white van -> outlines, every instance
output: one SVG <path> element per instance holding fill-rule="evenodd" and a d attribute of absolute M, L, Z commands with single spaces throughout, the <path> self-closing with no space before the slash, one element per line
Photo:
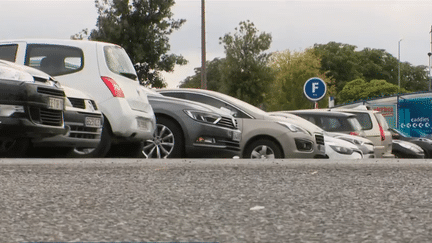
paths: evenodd
<path fill-rule="evenodd" d="M 124 155 L 135 157 L 142 151 L 142 140 L 152 139 L 155 126 L 155 117 L 146 95 L 141 89 L 136 72 L 130 59 L 123 48 L 117 45 L 101 42 L 82 40 L 55 40 L 27 39 L 25 40 L 16 40 L 0 41 L 0 58 L 39 69 L 51 75 L 62 84 L 85 92 L 93 97 L 104 116 L 104 121 L 101 141 L 96 149 L 85 156 L 92 157 L 104 157 L 113 145 L 120 145 L 125 144 L 128 146 L 122 146 Z"/>

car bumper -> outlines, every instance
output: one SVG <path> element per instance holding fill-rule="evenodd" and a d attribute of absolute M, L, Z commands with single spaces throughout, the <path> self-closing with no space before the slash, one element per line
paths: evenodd
<path fill-rule="evenodd" d="M 110 123 L 113 134 L 119 139 L 127 140 L 132 141 L 138 141 L 152 139 L 155 127 L 156 127 L 155 118 L 154 114 L 151 108 L 146 111 L 141 111 L 132 109 L 129 104 L 127 100 L 123 98 L 111 98 L 101 103 L 98 103 L 99 108 L 106 117 Z"/>
<path fill-rule="evenodd" d="M 328 158 L 324 144 L 317 144 L 317 140 L 316 135 L 312 136 L 308 136 L 303 133 L 285 133 L 277 138 L 282 147 L 286 159 L 287 158 Z M 308 143 L 311 145 L 310 149 L 303 149 L 298 146 L 298 141 L 302 141 Z"/>
<path fill-rule="evenodd" d="M 28 119 L 23 118 L 0 117 L 0 136 L 3 137 L 17 138 L 21 137 L 34 138 L 38 138 L 55 136 L 61 134 L 66 134 L 67 130 L 64 126 L 51 126 L 39 124 L 33 122 Z"/>
<path fill-rule="evenodd" d="M 65 126 L 69 131 L 65 134 L 52 137 L 37 139 L 32 140 L 34 146 L 39 147 L 70 147 L 93 148 L 97 147 L 100 141 L 102 129 L 103 119 L 101 113 L 92 113 L 82 112 L 70 110 L 66 110 L 64 113 Z M 99 120 L 99 127 L 93 123 L 94 120 Z"/>
<path fill-rule="evenodd" d="M 187 157 L 199 157 L 204 158 L 208 157 L 215 158 L 230 158 L 241 155 L 240 143 L 241 137 L 241 132 L 238 130 L 231 129 L 213 125 L 195 122 L 192 127 L 188 129 L 188 135 L 184 137 L 187 138 L 186 145 L 185 147 L 186 151 Z"/>

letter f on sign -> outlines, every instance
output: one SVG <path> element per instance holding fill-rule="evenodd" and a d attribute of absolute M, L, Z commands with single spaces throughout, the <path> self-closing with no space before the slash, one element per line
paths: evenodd
<path fill-rule="evenodd" d="M 315 93 L 315 90 L 318 89 L 318 84 L 320 83 L 315 82 L 313 83 L 312 84 L 312 93 Z"/>

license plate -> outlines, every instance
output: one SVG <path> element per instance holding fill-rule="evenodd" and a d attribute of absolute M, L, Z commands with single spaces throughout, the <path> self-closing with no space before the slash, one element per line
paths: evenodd
<path fill-rule="evenodd" d="M 48 108 L 50 109 L 59 110 L 63 110 L 64 108 L 64 100 L 62 99 L 57 98 L 49 97 L 49 101 Z"/>
<path fill-rule="evenodd" d="M 90 117 L 86 117 L 85 119 L 85 123 L 86 127 L 97 127 L 97 128 L 101 127 L 101 120 L 100 118 Z"/>
<path fill-rule="evenodd" d="M 233 138 L 231 138 L 235 141 L 240 141 L 241 139 L 241 132 L 234 131 L 233 134 Z"/>

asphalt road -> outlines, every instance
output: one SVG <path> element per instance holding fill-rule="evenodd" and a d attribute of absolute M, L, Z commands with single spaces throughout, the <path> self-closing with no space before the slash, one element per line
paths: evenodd
<path fill-rule="evenodd" d="M 295 160 L 254 161 L 250 160 L 154 160 L 120 159 L 77 160 L 69 159 L 2 159 L 0 164 L 0 242 L 259 242 L 432 242 L 432 160 L 383 159 L 359 161 Z"/>

